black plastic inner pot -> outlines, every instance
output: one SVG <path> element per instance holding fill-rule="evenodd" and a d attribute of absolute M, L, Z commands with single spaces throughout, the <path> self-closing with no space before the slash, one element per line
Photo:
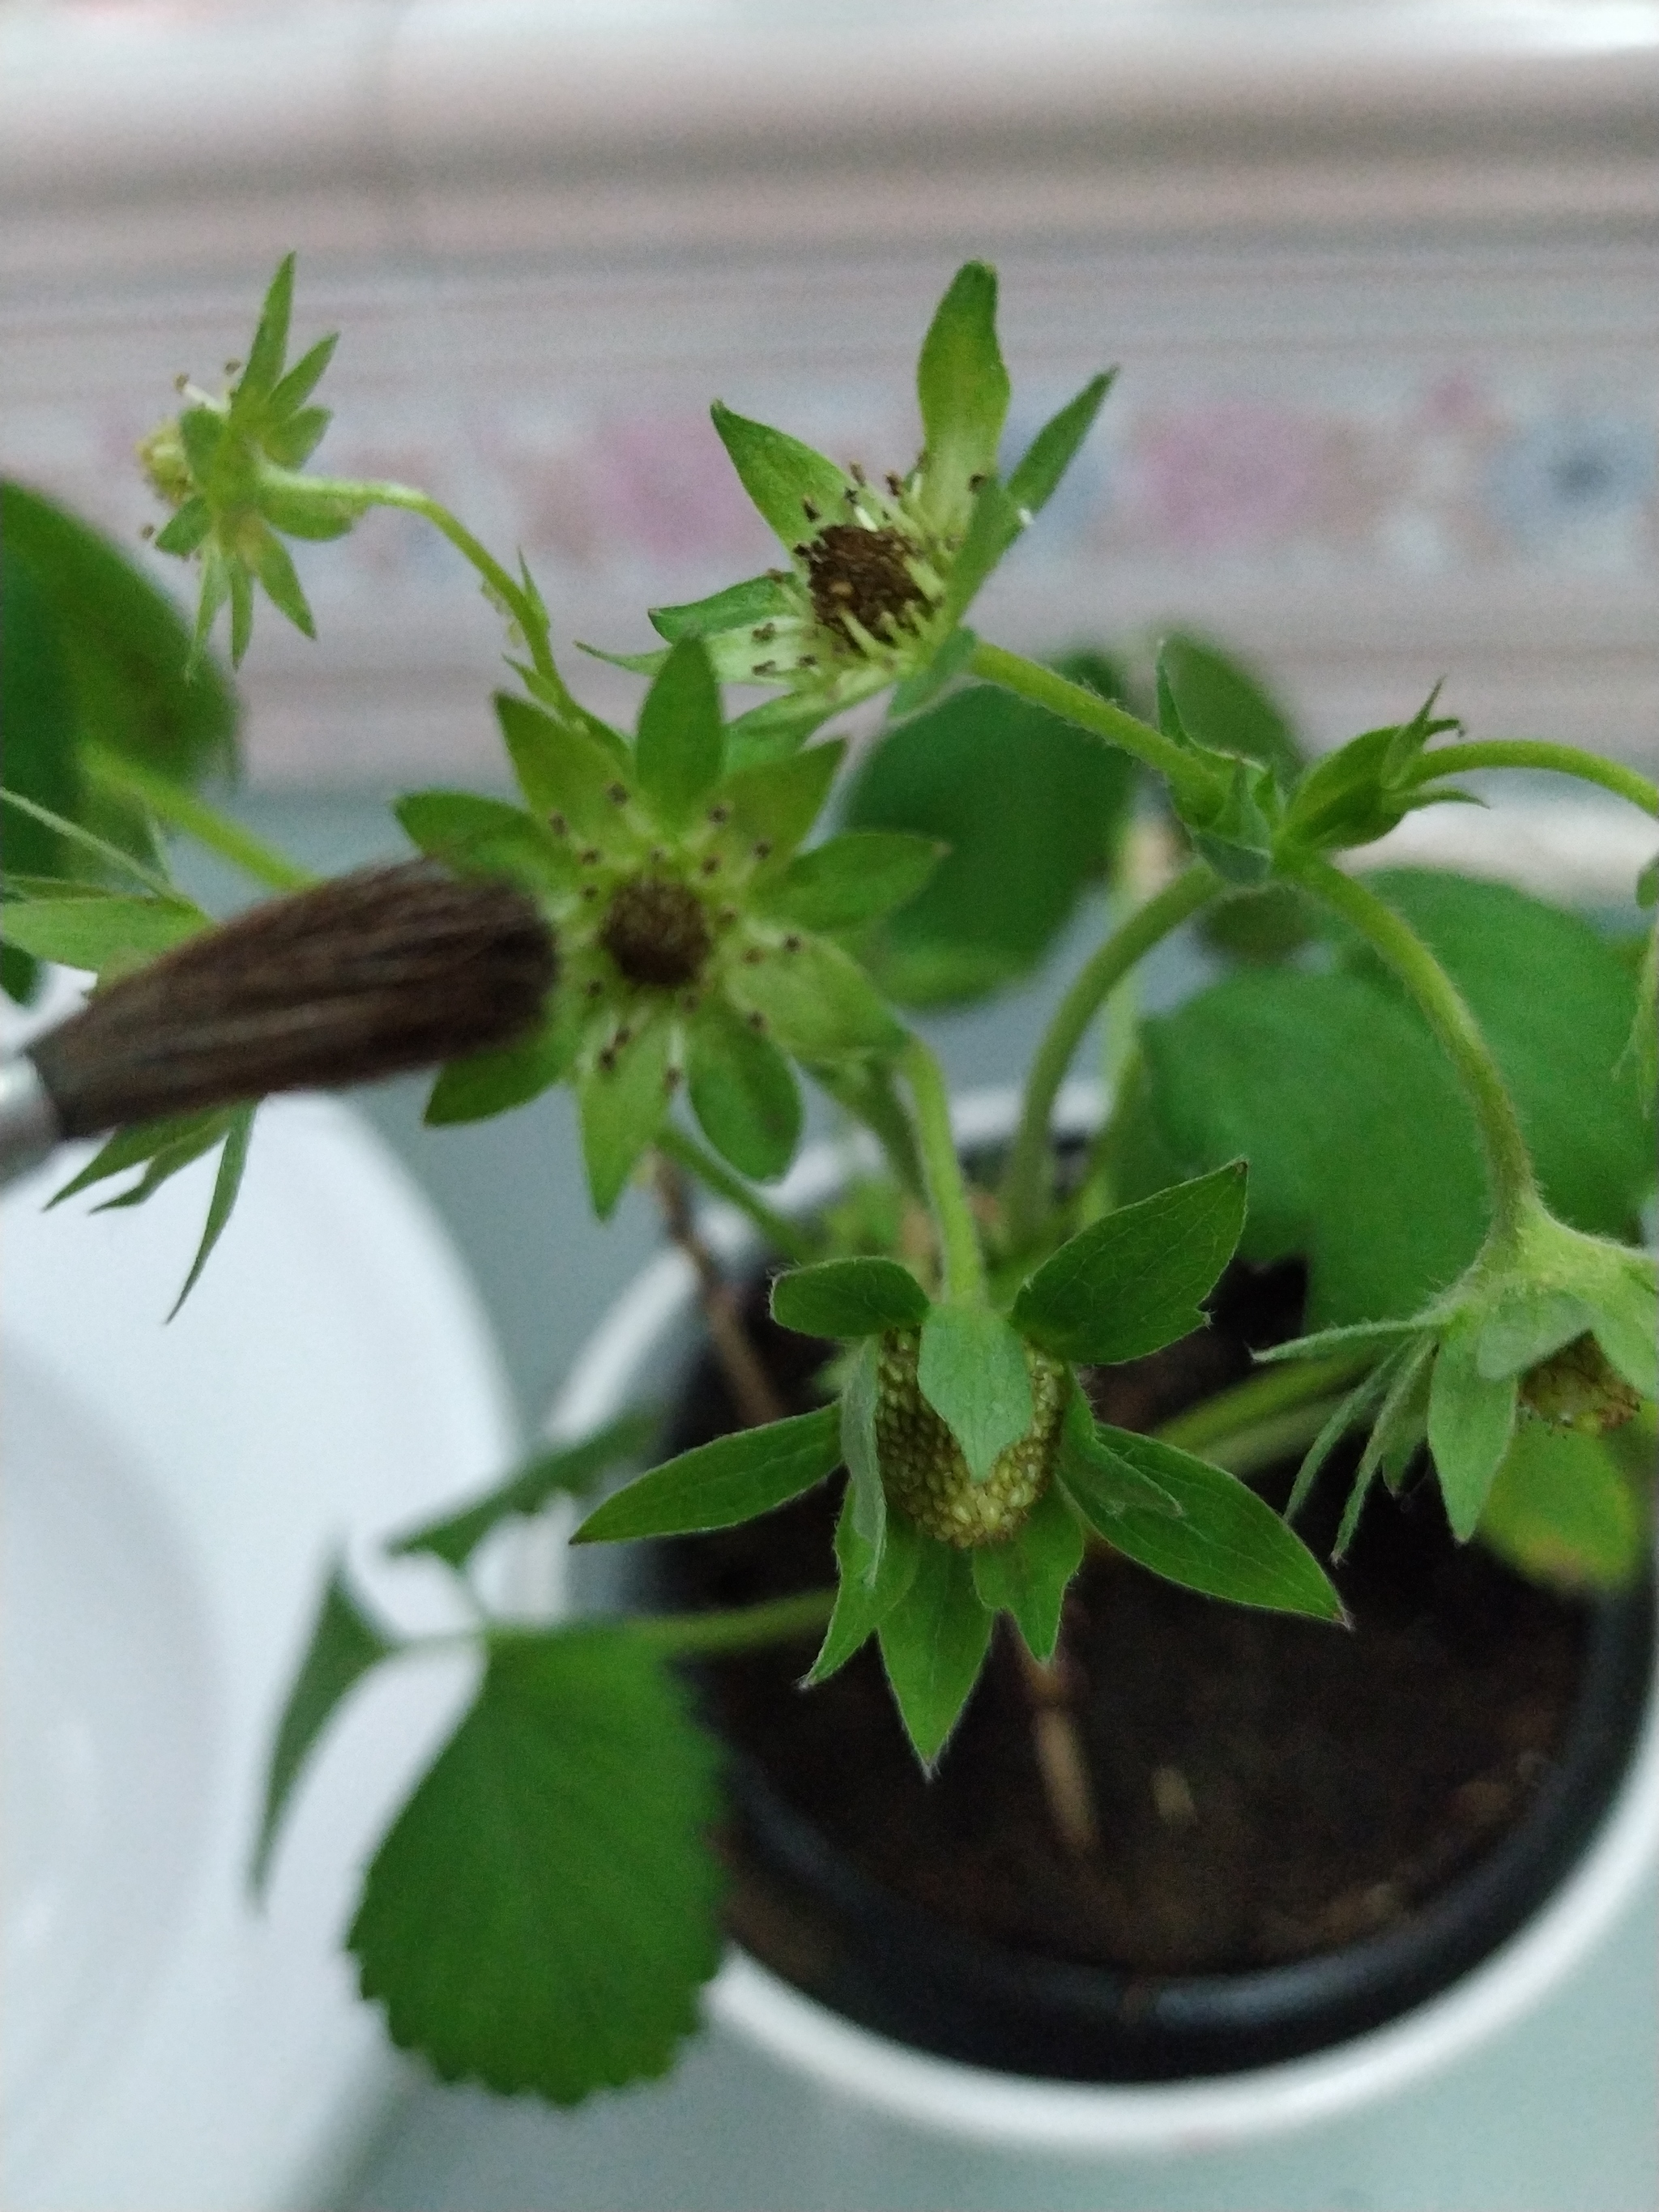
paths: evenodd
<path fill-rule="evenodd" d="M 1551 1765 L 1516 1822 L 1480 1857 L 1386 1929 L 1295 1961 L 1224 1973 L 1155 1975 L 1070 1961 L 981 1939 L 873 1880 L 781 1795 L 757 1757 L 728 1746 L 729 1850 L 736 1875 L 731 1922 L 746 1947 L 786 1979 L 855 2023 L 925 2051 L 1016 2075 L 1073 2081 L 1139 2082 L 1224 2075 L 1310 2053 L 1382 2025 L 1451 1984 L 1522 1926 L 1575 1864 L 1616 1794 L 1640 1729 L 1655 1650 L 1655 1595 L 1651 1573 L 1639 1587 L 1589 1606 L 1577 1693 Z M 667 1444 L 683 1450 L 731 1425 L 723 1386 L 706 1353 L 687 1377 Z M 653 1602 L 707 1603 L 696 1538 L 650 1548 L 643 1573 Z"/>

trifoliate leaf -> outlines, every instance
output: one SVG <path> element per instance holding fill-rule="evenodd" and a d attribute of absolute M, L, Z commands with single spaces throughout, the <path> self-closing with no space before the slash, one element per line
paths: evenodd
<path fill-rule="evenodd" d="M 718 1152 L 742 1173 L 761 1181 L 781 1176 L 794 1156 L 802 1125 L 802 1103 L 793 1072 L 773 1042 L 734 1015 L 721 1000 L 710 1000 L 690 1028 L 688 1073 L 690 1100 L 701 1126 Z"/>
<path fill-rule="evenodd" d="M 894 1260 L 873 1257 L 830 1260 L 800 1268 L 775 1279 L 771 1289 L 771 1312 L 781 1326 L 806 1335 L 846 1340 L 879 1334 L 890 1329 L 920 1327 L 929 1312 L 929 1300 L 914 1274 Z"/>
<path fill-rule="evenodd" d="M 366 1997 L 383 2002 L 394 2042 L 422 2051 L 442 2078 L 477 2080 L 501 2094 L 528 2090 L 556 2104 L 573 2105 L 595 2088 L 661 2075 L 697 2024 L 699 1990 L 720 1963 L 720 1876 L 705 1835 L 718 1810 L 714 1747 L 693 1724 L 669 1672 L 626 1626 L 580 1627 L 495 1647 L 474 1704 L 379 1848 L 348 1937 Z"/>
<path fill-rule="evenodd" d="M 907 1594 L 914 1580 L 925 1540 L 902 1516 L 893 1516 L 885 1526 L 881 1547 L 875 1551 L 856 1528 L 854 1491 L 849 1483 L 837 1525 L 835 1546 L 840 1575 L 836 1600 L 823 1643 L 805 1683 L 809 1687 L 832 1675 L 856 1653 Z"/>
<path fill-rule="evenodd" d="M 984 1309 L 937 1307 L 929 1311 L 921 1331 L 916 1378 L 922 1395 L 953 1432 L 975 1483 L 988 1480 L 999 1455 L 1030 1430 L 1034 1414 L 1030 1372 L 1023 1340 L 1006 1319 Z"/>
<path fill-rule="evenodd" d="M 1059 1480 L 1085 1519 L 1115 1548 L 1170 1582 L 1237 1603 L 1335 1621 L 1345 1619 L 1340 1601 L 1317 1560 L 1290 1528 L 1240 1480 L 1200 1458 L 1150 1437 L 1097 1424 L 1091 1442 L 1066 1433 Z M 1137 1475 L 1179 1510 L 1137 1500 L 1132 1484 Z"/>
<path fill-rule="evenodd" d="M 399 1648 L 361 1606 L 337 1561 L 331 1571 L 302 1662 L 288 1693 L 269 1759 L 260 1830 L 250 1871 L 250 1883 L 256 1894 L 263 1890 L 277 1837 L 294 1790 L 310 1756 L 337 1710 L 357 1683 Z"/>
<path fill-rule="evenodd" d="M 799 855 L 763 893 L 758 902 L 761 910 L 806 929 L 840 933 L 878 920 L 920 893 L 944 856 L 945 848 L 938 842 L 902 831 L 847 831 Z"/>
<path fill-rule="evenodd" d="M 1428 1441 L 1454 1535 L 1464 1542 L 1474 1533 L 1492 1482 L 1515 1431 L 1518 1389 L 1515 1375 L 1490 1380 L 1480 1374 L 1477 1359 L 1480 1319 L 1478 1314 L 1449 1328 L 1437 1349 L 1431 1381 L 1428 1419 Z"/>
<path fill-rule="evenodd" d="M 850 479 L 836 465 L 799 440 L 735 413 L 717 401 L 711 410 L 714 424 L 751 501 L 784 544 L 792 550 L 812 534 L 815 514 L 838 518 Z"/>
<path fill-rule="evenodd" d="M 506 1518 L 536 1515 L 556 1495 L 584 1497 L 614 1468 L 636 1459 L 647 1449 L 659 1425 L 659 1414 L 647 1411 L 628 1413 L 575 1444 L 557 1443 L 534 1453 L 482 1498 L 459 1511 L 426 1522 L 387 1543 L 386 1550 L 396 1557 L 425 1553 L 459 1570 L 464 1568 L 481 1544 Z"/>
<path fill-rule="evenodd" d="M 840 1410 L 833 1405 L 763 1426 L 741 1431 L 685 1453 L 635 1480 L 587 1516 L 571 1540 L 577 1542 L 614 1541 L 732 1527 L 786 1503 L 824 1479 L 841 1461 Z"/>
<path fill-rule="evenodd" d="M 685 825 L 720 775 L 724 736 L 719 691 L 707 652 L 697 635 L 687 634 L 676 642 L 647 695 L 640 713 L 636 748 L 637 771 L 642 793 L 660 822 L 671 830 Z"/>
<path fill-rule="evenodd" d="M 610 1214 L 641 1157 L 654 1138 L 669 1106 L 672 1030 L 665 1018 L 647 1018 L 639 1031 L 580 1074 L 578 1085 L 583 1152 L 594 1209 L 602 1219 Z"/>
<path fill-rule="evenodd" d="M 994 270 L 981 262 L 969 262 L 957 271 L 935 313 L 919 355 L 917 385 L 926 449 L 920 495 L 921 505 L 942 529 L 959 522 L 974 479 L 993 472 L 1012 390 L 996 336 L 997 278 Z"/>
<path fill-rule="evenodd" d="M 978 1678 L 988 1648 L 993 1621 L 975 1591 L 969 1558 L 966 1553 L 917 1534 L 915 1567 L 907 1592 L 886 1613 L 878 1629 L 884 1665 L 902 1721 L 924 1771 L 934 1767 Z"/>
<path fill-rule="evenodd" d="M 970 1554 L 975 1590 L 985 1608 L 1010 1612 L 1034 1658 L 1045 1664 L 1052 1660 L 1057 1643 L 1065 1591 L 1082 1561 L 1085 1539 L 1079 1521 L 1060 1492 L 1051 1485 L 1013 1536 L 1000 1543 L 976 1547 Z"/>
<path fill-rule="evenodd" d="M 1059 1358 L 1089 1363 L 1121 1362 L 1148 1354 L 1204 1324 L 1200 1306 L 1233 1255 L 1246 1218 L 1246 1168 L 1239 1159 L 1210 1175 L 1179 1184 L 1101 1218 L 1059 1249 L 1021 1288 L 1012 1310 L 1013 1323 L 1023 1334 Z"/>
<path fill-rule="evenodd" d="M 849 1053 L 895 1053 L 903 1046 L 904 1032 L 864 971 L 849 956 L 827 939 L 808 937 L 794 946 L 773 949 L 755 963 L 734 966 L 728 975 L 728 995 L 743 1011 L 760 1013 L 785 1050 L 805 1060 L 830 1060 Z"/>

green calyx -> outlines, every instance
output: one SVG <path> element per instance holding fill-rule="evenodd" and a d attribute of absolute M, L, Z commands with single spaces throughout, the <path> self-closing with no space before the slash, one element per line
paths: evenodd
<path fill-rule="evenodd" d="M 921 348 L 916 383 L 925 446 L 911 469 L 873 482 L 859 463 L 843 468 L 797 439 L 716 404 L 713 422 L 749 495 L 787 552 L 790 562 L 695 604 L 653 610 L 652 623 L 670 643 L 692 631 L 704 636 L 721 680 L 781 687 L 788 696 L 755 711 L 754 740 L 784 749 L 798 740 L 804 714 L 821 719 L 896 682 L 923 678 L 946 653 L 978 588 L 1054 489 L 1093 422 L 1110 380 L 1097 377 L 1044 428 L 1005 484 L 995 471 L 1011 394 L 995 331 L 996 277 L 986 264 L 970 262 L 959 271 L 937 310 Z M 661 655 L 629 659 L 623 665 L 654 671 Z"/>
<path fill-rule="evenodd" d="M 886 1500 L 927 1534 L 961 1550 L 1000 1542 L 1018 1530 L 1050 1485 L 1070 1384 L 1069 1369 L 1030 1346 L 1024 1348 L 1033 1414 L 1025 1432 L 998 1453 L 984 1481 L 975 1481 L 958 1438 L 923 1394 L 918 1371 L 921 1339 L 917 1332 L 903 1329 L 882 1338 L 877 1364 L 874 1441 Z"/>

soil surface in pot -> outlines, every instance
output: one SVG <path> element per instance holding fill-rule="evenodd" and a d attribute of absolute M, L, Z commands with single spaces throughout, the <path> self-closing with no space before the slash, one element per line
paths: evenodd
<path fill-rule="evenodd" d="M 989 1942 L 1147 1976 L 1228 1973 L 1282 1964 L 1383 1931 L 1495 1846 L 1549 1771 L 1577 1692 L 1587 1636 L 1587 1609 L 1528 1585 L 1479 1548 L 1452 1543 L 1431 1482 L 1419 1469 L 1397 1502 L 1378 1490 L 1339 1581 L 1353 1632 L 1231 1607 L 1180 1590 L 1117 1556 L 1093 1552 L 1068 1599 L 1061 1648 L 1094 1794 L 1100 1844 L 1086 1856 L 1066 1850 L 1051 1828 L 1031 1749 L 1030 1710 L 1008 1621 L 1000 1621 L 986 1672 L 933 1780 L 925 1780 L 896 1717 L 874 1642 L 830 1681 L 805 1693 L 798 1686 L 817 1640 L 762 1650 L 698 1669 L 709 1718 L 787 1804 L 881 1887 Z M 1146 1359 L 1089 1377 L 1097 1413 L 1120 1425 L 1146 1430 L 1249 1371 L 1249 1351 L 1296 1333 L 1303 1300 L 1300 1270 L 1233 1268 L 1220 1287 L 1211 1328 Z M 831 1580 L 840 1479 L 755 1524 L 662 1547 L 663 1595 L 673 1603 L 740 1605 Z M 792 1407 L 813 1403 L 813 1379 L 830 1351 L 775 1329 L 757 1291 L 750 1303 L 755 1335 Z M 692 1376 L 670 1444 L 681 1450 L 736 1425 L 718 1372 L 706 1358 Z M 1328 1553 L 1353 1464 L 1338 1457 L 1300 1525 L 1322 1557 Z M 1295 1470 L 1290 1466 L 1257 1486 L 1281 1506 Z M 739 1905 L 740 1933 L 764 1955 L 769 1946 Z"/>

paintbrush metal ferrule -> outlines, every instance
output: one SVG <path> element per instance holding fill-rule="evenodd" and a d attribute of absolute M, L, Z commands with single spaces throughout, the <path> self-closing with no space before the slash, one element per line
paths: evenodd
<path fill-rule="evenodd" d="M 37 1066 L 25 1054 L 0 1062 L 0 1188 L 19 1178 L 46 1159 L 61 1141 L 64 1133 L 59 1115 Z"/>

